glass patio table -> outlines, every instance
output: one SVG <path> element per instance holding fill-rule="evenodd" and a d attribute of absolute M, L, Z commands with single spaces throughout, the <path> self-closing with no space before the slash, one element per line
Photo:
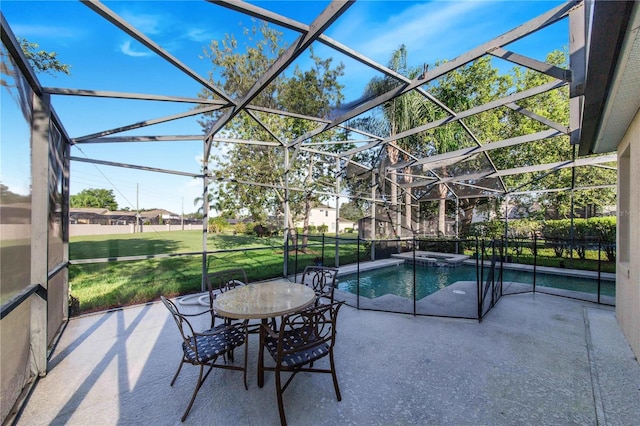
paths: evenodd
<path fill-rule="evenodd" d="M 258 358 L 258 386 L 263 388 L 264 378 L 264 362 L 263 358 L 265 333 L 268 326 L 268 319 L 281 316 L 301 310 L 313 304 L 316 297 L 315 292 L 310 287 L 282 279 L 240 286 L 218 295 L 214 301 L 214 310 L 221 316 L 236 319 L 261 319 L 261 325 L 259 334 L 260 342 Z"/>

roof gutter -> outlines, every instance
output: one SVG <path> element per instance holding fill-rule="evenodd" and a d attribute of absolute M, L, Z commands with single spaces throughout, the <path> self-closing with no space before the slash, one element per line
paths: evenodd
<path fill-rule="evenodd" d="M 601 1 L 594 2 L 591 16 L 587 15 L 586 19 L 592 18 L 588 30 L 588 49 L 587 70 L 584 95 L 584 104 L 581 135 L 579 150 L 579 155 L 587 155 L 597 152 L 596 144 L 604 125 L 606 103 L 610 96 L 622 50 L 630 19 L 636 2 L 618 1 Z"/>

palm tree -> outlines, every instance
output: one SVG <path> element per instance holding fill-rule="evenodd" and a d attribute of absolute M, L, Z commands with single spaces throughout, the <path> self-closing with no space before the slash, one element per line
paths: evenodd
<path fill-rule="evenodd" d="M 435 107 L 424 96 L 415 91 L 411 91 L 388 101 L 382 105 L 382 110 L 385 121 L 386 132 L 390 137 L 425 123 L 430 114 L 430 108 Z M 390 195 L 391 205 L 395 207 L 398 215 L 394 218 L 396 227 L 403 225 L 407 228 L 411 228 L 412 217 L 411 212 L 412 203 L 411 188 L 406 188 L 403 201 L 399 201 L 398 190 L 398 173 L 396 168 L 392 168 L 388 175 L 391 182 Z M 393 140 L 386 145 L 386 153 L 391 165 L 397 164 L 401 159 L 405 161 L 409 160 L 406 151 L 419 152 L 426 142 L 421 135 L 414 135 L 397 140 Z M 401 45 L 392 55 L 388 65 L 390 69 L 411 79 L 415 78 L 423 71 L 416 68 L 409 68 L 407 64 L 407 51 L 405 46 Z M 381 78 L 374 78 L 367 85 L 367 94 L 380 94 L 388 91 L 403 83 L 392 77 L 386 76 Z M 413 179 L 410 167 L 405 167 L 402 174 L 404 183 L 409 184 Z M 404 223 L 400 223 L 399 217 L 402 209 L 397 206 L 404 202 Z"/>

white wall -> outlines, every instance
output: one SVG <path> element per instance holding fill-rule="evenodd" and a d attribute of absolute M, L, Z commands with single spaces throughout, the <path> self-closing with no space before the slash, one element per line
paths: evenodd
<path fill-rule="evenodd" d="M 635 117 L 618 147 L 618 196 L 616 278 L 616 315 L 623 331 L 636 357 L 640 360 L 640 261 L 640 206 L 640 192 L 637 187 L 640 182 L 640 112 L 637 112 Z"/>
<path fill-rule="evenodd" d="M 332 208 L 322 207 L 317 208 L 312 208 L 310 212 L 309 219 L 309 225 L 315 225 L 313 226 L 327 225 L 329 232 L 335 232 L 336 214 L 336 210 Z M 296 227 L 303 227 L 303 221 L 296 222 Z"/>
<path fill-rule="evenodd" d="M 344 232 L 347 228 L 351 228 L 352 229 L 357 230 L 357 222 L 344 221 L 340 221 L 338 227 L 339 225 L 339 231 L 340 233 Z"/>

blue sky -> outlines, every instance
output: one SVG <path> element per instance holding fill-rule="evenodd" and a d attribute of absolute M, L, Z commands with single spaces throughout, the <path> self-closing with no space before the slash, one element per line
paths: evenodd
<path fill-rule="evenodd" d="M 38 75 L 43 86 L 116 91 L 195 97 L 201 86 L 78 1 L 3 1 L 0 6 L 15 34 L 40 44 L 43 49 L 57 52 L 61 61 L 71 65 L 71 76 Z M 424 2 L 365 0 L 356 2 L 325 32 L 329 36 L 380 63 L 386 64 L 392 52 L 403 43 L 407 46 L 410 65 L 420 66 L 444 59 L 451 59 L 523 23 L 560 3 L 556 1 L 438 1 Z M 235 12 L 203 1 L 104 1 L 106 5 L 205 78 L 211 66 L 200 58 L 202 50 L 212 39 L 222 39 L 227 32 L 244 41 L 241 29 L 252 24 L 251 19 Z M 163 208 L 179 213 L 195 211 L 193 201 L 201 192 L 201 182 L 189 178 L 73 162 L 71 168 L 71 194 L 91 187 L 114 189 L 120 207 Z M 53 105 L 72 138 L 141 121 L 180 113 L 190 109 L 190 104 L 53 96 Z M 189 142 L 87 145 L 72 149 L 72 155 L 198 173 L 202 142 Z M 566 20 L 508 47 L 512 51 L 541 59 L 552 49 L 560 49 L 568 45 Z M 364 66 L 321 45 L 314 44 L 315 53 L 346 65 L 345 75 L 341 80 L 347 102 L 359 98 L 368 80 L 377 74 Z M 328 5 L 327 1 L 254 1 L 256 5 L 304 23 L 309 24 Z M 194 119 L 186 119 L 124 133 L 129 135 L 178 134 L 201 134 L 201 128 Z M 3 161 L 2 181 L 10 184 L 12 171 Z M 286 40 L 292 42 L 298 34 L 282 28 Z M 306 56 L 295 62 L 303 68 L 308 62 Z M 10 130 L 3 129 L 2 138 L 10 137 Z"/>

